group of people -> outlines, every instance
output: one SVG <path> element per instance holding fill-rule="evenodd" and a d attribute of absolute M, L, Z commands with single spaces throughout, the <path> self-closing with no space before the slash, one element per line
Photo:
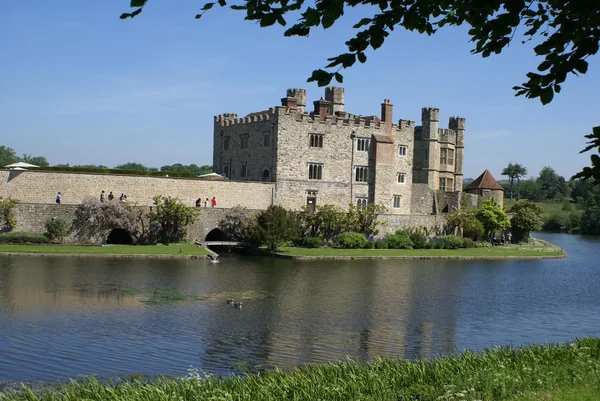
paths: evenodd
<path fill-rule="evenodd" d="M 105 195 L 105 191 L 103 190 L 102 189 L 100 196 L 100 202 L 105 202 L 106 200 L 110 201 L 114 200 L 115 196 L 114 196 L 112 191 L 109 192 L 108 196 Z M 127 195 L 126 195 L 122 193 L 121 194 L 119 197 L 119 201 L 124 202 L 128 201 L 127 200 Z"/>
<path fill-rule="evenodd" d="M 210 201 L 208 197 L 207 197 L 204 202 L 204 207 L 207 208 L 208 208 L 210 204 L 211 207 L 216 207 L 217 205 L 216 199 L 214 196 Z M 202 202 L 203 204 L 202 198 L 198 198 L 195 203 L 195 206 L 198 207 L 202 207 Z"/>
<path fill-rule="evenodd" d="M 490 242 L 494 245 L 503 245 L 506 243 L 510 244 L 512 239 L 512 235 L 509 231 L 505 236 L 504 231 L 499 237 L 494 233 L 490 235 Z"/>

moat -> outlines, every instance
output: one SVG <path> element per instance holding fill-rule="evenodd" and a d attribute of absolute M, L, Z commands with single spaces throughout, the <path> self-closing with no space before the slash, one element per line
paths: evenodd
<path fill-rule="evenodd" d="M 135 375 L 185 375 L 190 367 L 217 374 L 238 373 L 247 369 L 291 368 L 297 365 L 339 360 L 349 356 L 366 362 L 378 356 L 397 356 L 402 358 L 431 357 L 468 348 L 473 350 L 499 345 L 567 341 L 588 335 L 600 336 L 600 276 L 596 268 L 600 253 L 600 239 L 562 234 L 540 234 L 536 235 L 562 247 L 570 254 L 567 259 L 486 261 L 420 260 L 297 261 L 252 257 L 223 257 L 219 265 L 206 260 L 143 260 L 60 257 L 0 257 L 0 385 L 17 382 L 56 382 L 93 374 L 102 378 Z M 244 298 L 241 311 L 225 303 L 228 295 Z"/>

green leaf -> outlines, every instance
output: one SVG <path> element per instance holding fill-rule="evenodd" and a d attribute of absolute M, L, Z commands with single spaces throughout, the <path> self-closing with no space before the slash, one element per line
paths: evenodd
<path fill-rule="evenodd" d="M 201 10 L 204 11 L 209 10 L 213 7 L 214 3 L 212 2 L 208 2 L 210 3 L 205 3 Z"/>
<path fill-rule="evenodd" d="M 338 83 L 343 83 L 343 76 L 338 72 L 337 72 L 333 75 L 335 75 L 335 78 Z"/>
<path fill-rule="evenodd" d="M 354 29 L 358 29 L 371 23 L 372 21 L 372 19 L 370 18 L 362 18 L 358 23 L 353 26 Z"/>
<path fill-rule="evenodd" d="M 125 13 L 121 14 L 119 18 L 122 19 L 130 18 L 131 16 L 131 14 L 129 13 Z"/>
<path fill-rule="evenodd" d="M 321 20 L 320 14 L 316 9 L 312 8 L 309 7 L 303 15 L 304 18 L 307 26 L 317 26 L 320 24 L 320 20 Z"/>
<path fill-rule="evenodd" d="M 554 94 L 552 87 L 547 87 L 543 89 L 542 88 L 540 95 L 540 99 L 543 105 L 545 105 L 551 102 L 553 98 Z"/>
<path fill-rule="evenodd" d="M 286 26 L 286 22 L 284 18 L 283 19 L 282 15 L 277 15 L 277 22 L 282 26 Z"/>
<path fill-rule="evenodd" d="M 225 0 L 218 0 L 218 2 L 221 7 L 225 7 L 227 4 Z"/>
<path fill-rule="evenodd" d="M 142 8 L 138 8 L 138 9 L 132 12 L 131 14 L 131 18 L 132 18 L 138 15 L 142 12 Z"/>
<path fill-rule="evenodd" d="M 357 52 L 357 57 L 360 63 L 365 63 L 367 59 L 367 57 L 364 53 L 360 52 L 358 54 Z"/>
<path fill-rule="evenodd" d="M 578 59 L 580 60 L 576 60 L 575 63 L 574 69 L 578 71 L 579 73 L 584 74 L 586 73 L 588 68 L 588 62 L 582 59 Z"/>
<path fill-rule="evenodd" d="M 265 27 L 273 25 L 277 20 L 277 16 L 275 14 L 271 13 L 269 14 L 265 14 L 260 20 L 260 25 L 261 27 Z"/>
<path fill-rule="evenodd" d="M 195 19 L 201 19 L 202 15 L 203 14 L 196 14 L 195 17 Z"/>
<path fill-rule="evenodd" d="M 306 81 L 309 82 L 317 82 L 319 87 L 326 86 L 331 82 L 331 81 L 334 75 L 333 73 L 330 73 L 326 71 L 320 69 L 318 70 L 314 70 L 311 77 Z"/>
<path fill-rule="evenodd" d="M 383 44 L 384 40 L 384 36 L 382 31 L 378 32 L 377 31 L 373 31 L 373 32 L 370 39 L 370 43 L 373 48 L 374 49 L 378 49 Z"/>
<path fill-rule="evenodd" d="M 131 0 L 130 3 L 130 7 L 134 8 L 137 7 L 143 7 L 147 1 L 148 0 Z"/>

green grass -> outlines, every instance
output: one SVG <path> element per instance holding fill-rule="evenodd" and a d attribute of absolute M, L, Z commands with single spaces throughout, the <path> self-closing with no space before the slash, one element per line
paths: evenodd
<path fill-rule="evenodd" d="M 184 244 L 158 245 L 121 245 L 99 246 L 54 245 L 28 245 L 0 244 L 0 253 L 29 253 L 38 254 L 42 253 L 51 254 L 92 254 L 115 255 L 199 255 L 207 255 L 206 249 L 194 245 Z"/>
<path fill-rule="evenodd" d="M 163 378 L 152 381 L 136 379 L 117 384 L 103 383 L 93 378 L 78 382 L 73 382 L 41 392 L 25 387 L 15 393 L 0 395 L 0 400 L 39 400 L 50 401 L 101 400 L 105 401 L 202 400 L 270 401 L 289 400 L 412 400 L 416 401 L 487 400 L 566 400 L 597 396 L 600 390 L 600 338 L 586 338 L 567 344 L 534 345 L 520 348 L 501 347 L 476 353 L 468 351 L 461 354 L 437 358 L 431 361 L 407 361 L 389 358 L 377 359 L 368 365 L 349 361 L 307 366 L 288 372 L 278 370 L 240 376 L 216 377 L 193 371 L 185 378 Z"/>
<path fill-rule="evenodd" d="M 310 248 L 282 247 L 277 252 L 287 255 L 292 256 L 326 257 L 433 257 L 474 257 L 478 258 L 501 257 L 556 256 L 562 254 L 562 250 L 552 245 L 546 245 L 544 246 L 512 246 L 477 248 L 455 249 L 350 249 L 328 248 Z"/>
<path fill-rule="evenodd" d="M 573 204 L 571 206 L 571 210 L 567 211 L 563 210 L 563 202 L 545 201 L 535 202 L 542 210 L 542 220 L 554 214 L 569 213 L 569 212 L 577 209 L 577 205 Z M 514 204 L 518 202 L 514 200 L 504 199 L 504 210 L 508 212 L 514 205 Z M 524 202 L 527 200 L 519 200 L 519 202 Z"/>

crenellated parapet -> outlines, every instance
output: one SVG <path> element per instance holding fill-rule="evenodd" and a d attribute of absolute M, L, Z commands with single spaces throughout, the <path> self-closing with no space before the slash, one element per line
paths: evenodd
<path fill-rule="evenodd" d="M 457 138 L 456 131 L 455 131 L 451 129 L 445 129 L 439 128 L 438 131 L 438 137 L 440 142 L 456 145 L 456 140 Z"/>
<path fill-rule="evenodd" d="M 232 113 L 228 113 L 220 115 L 215 116 L 214 119 L 215 124 L 218 124 L 222 127 L 260 122 L 269 121 L 274 113 L 276 109 L 272 108 L 267 111 L 269 112 L 261 113 L 253 113 L 245 117 L 239 118 L 237 114 Z"/>

